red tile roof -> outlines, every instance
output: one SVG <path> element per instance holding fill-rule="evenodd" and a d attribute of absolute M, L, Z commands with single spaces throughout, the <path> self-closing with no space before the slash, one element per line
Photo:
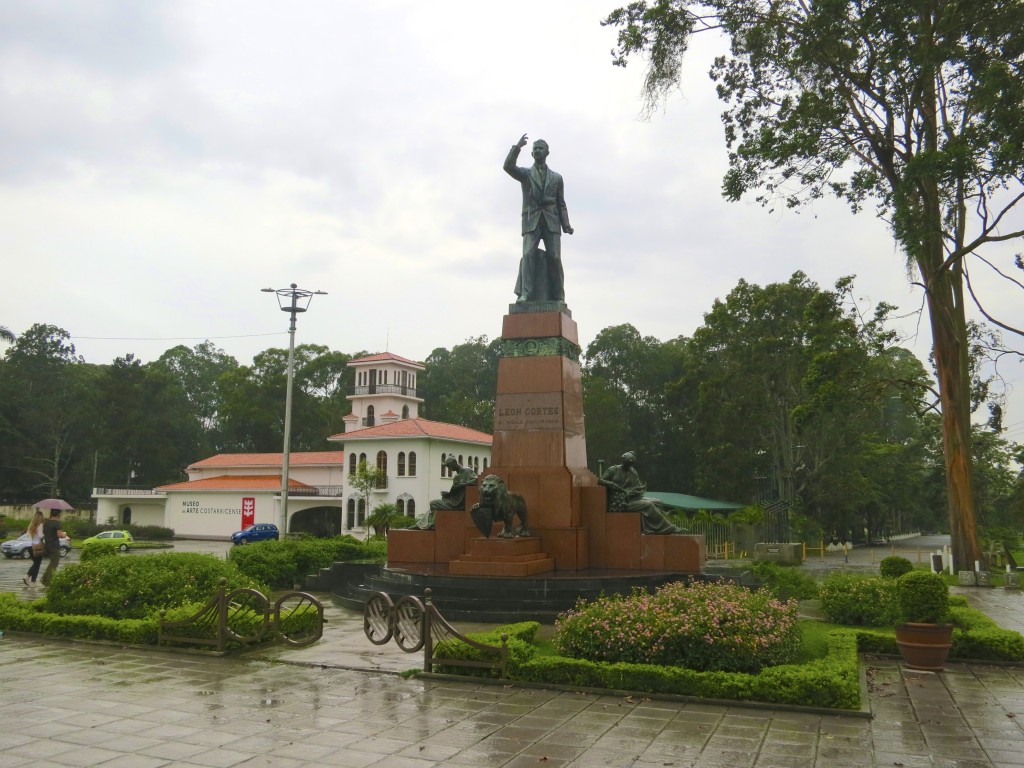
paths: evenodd
<path fill-rule="evenodd" d="M 276 490 L 281 488 L 281 475 L 271 475 L 237 476 L 225 475 L 204 479 L 175 483 L 157 487 L 155 490 L 255 490 Z M 289 488 L 307 488 L 312 487 L 289 477 Z"/>
<path fill-rule="evenodd" d="M 407 419 L 331 436 L 329 440 L 346 442 L 356 440 L 405 437 L 426 437 L 447 439 L 491 445 L 493 436 L 476 430 L 457 425 L 417 418 L 418 419 Z"/>
<path fill-rule="evenodd" d="M 226 467 L 261 466 L 280 468 L 283 462 L 283 453 L 235 453 L 233 454 L 220 454 L 201 460 L 189 465 L 188 469 L 196 469 Z M 291 452 L 289 458 L 289 464 L 302 466 L 331 465 L 344 466 L 344 451 L 321 451 L 319 452 Z"/>
<path fill-rule="evenodd" d="M 389 352 L 370 355 L 349 361 L 348 365 L 365 364 L 376 362 L 395 362 L 418 367 L 422 369 L 425 368 L 424 364 L 395 355 Z"/>

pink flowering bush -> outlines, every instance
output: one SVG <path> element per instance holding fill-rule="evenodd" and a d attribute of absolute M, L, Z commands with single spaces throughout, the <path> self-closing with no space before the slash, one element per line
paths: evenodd
<path fill-rule="evenodd" d="M 797 600 L 780 601 L 764 590 L 752 591 L 735 584 L 698 582 L 689 585 L 680 582 L 666 585 L 653 594 L 637 591 L 629 596 L 606 596 L 590 602 L 580 601 L 575 608 L 561 615 L 555 623 L 554 645 L 563 656 L 593 661 L 624 662 L 680 666 L 702 671 L 758 672 L 761 668 L 794 662 L 800 649 Z"/>

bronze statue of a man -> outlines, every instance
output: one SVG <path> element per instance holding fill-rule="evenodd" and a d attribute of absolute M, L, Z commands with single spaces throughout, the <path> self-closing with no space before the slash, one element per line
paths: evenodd
<path fill-rule="evenodd" d="M 448 456 L 445 461 L 445 465 L 454 476 L 450 491 L 442 491 L 442 499 L 430 500 L 428 513 L 418 521 L 414 527 L 421 530 L 435 530 L 435 513 L 439 510 L 464 510 L 466 501 L 466 489 L 477 484 L 477 476 L 472 468 L 460 466 L 458 460 L 453 456 Z"/>
<path fill-rule="evenodd" d="M 685 533 L 685 530 L 674 525 L 666 517 L 664 508 L 659 501 L 645 496 L 646 484 L 641 481 L 637 472 L 633 467 L 637 456 L 631 451 L 627 451 L 622 457 L 620 465 L 613 465 L 604 472 L 598 483 L 607 488 L 607 512 L 641 512 L 641 533 L 650 534 L 668 534 Z"/>
<path fill-rule="evenodd" d="M 544 301 L 564 301 L 564 275 L 561 261 L 560 236 L 563 231 L 571 235 L 574 231 L 569 221 L 564 195 L 563 177 L 548 167 L 546 161 L 549 151 L 547 142 L 541 139 L 533 142 L 532 155 L 535 164 L 529 168 L 515 166 L 520 152 L 527 142 L 527 135 L 523 134 L 519 141 L 511 148 L 502 168 L 522 185 L 522 219 L 523 253 L 516 287 L 517 303 Z M 538 248 L 542 241 L 547 251 Z"/>

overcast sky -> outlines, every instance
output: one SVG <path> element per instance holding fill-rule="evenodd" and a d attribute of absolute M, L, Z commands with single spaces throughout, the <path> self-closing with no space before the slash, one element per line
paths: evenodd
<path fill-rule="evenodd" d="M 719 192 L 726 156 L 717 100 L 706 71 L 721 41 L 698 40 L 687 60 L 685 86 L 651 120 L 640 120 L 642 63 L 623 69 L 610 65 L 615 32 L 598 24 L 616 0 L 526 0 L 510 4 L 447 0 L 245 2 L 0 0 L 0 260 L 5 278 L 0 324 L 19 334 L 36 322 L 64 327 L 87 362 L 104 363 L 130 352 L 148 362 L 172 346 L 211 340 L 244 364 L 268 346 L 287 347 L 287 317 L 261 288 L 289 286 L 325 291 L 299 319 L 297 343 L 318 343 L 343 352 L 387 350 L 416 360 L 477 335 L 497 337 L 513 292 L 521 246 L 519 186 L 500 169 L 506 152 L 522 133 L 550 142 L 549 165 L 563 175 L 574 236 L 562 236 L 567 300 L 585 347 L 602 328 L 627 322 L 662 340 L 693 333 L 716 298 L 724 298 L 740 278 L 762 285 L 786 280 L 798 269 L 826 288 L 842 275 L 855 274 L 857 295 L 870 304 L 885 300 L 899 306 L 908 346 L 926 357 L 929 343 L 919 288 L 913 287 L 886 227 L 870 210 L 854 217 L 844 204 L 825 200 L 802 210 L 769 212 L 752 201 L 725 203 Z M 1024 365 L 1013 359 L 1000 370 L 1016 388 L 1006 421 L 1013 439 L 1024 440 Z M 1012 292 L 989 286 L 989 308 L 1022 327 L 1024 308 Z M 992 256 L 1021 251 L 1015 243 Z"/>

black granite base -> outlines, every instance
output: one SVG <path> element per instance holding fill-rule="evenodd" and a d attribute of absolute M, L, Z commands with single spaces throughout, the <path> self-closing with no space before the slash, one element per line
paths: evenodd
<path fill-rule="evenodd" d="M 551 625 L 559 614 L 573 607 L 580 598 L 593 599 L 603 594 L 629 594 L 635 589 L 650 591 L 673 581 L 732 579 L 745 582 L 745 572 L 731 570 L 711 571 L 697 575 L 666 571 L 662 572 L 595 569 L 580 571 L 555 571 L 524 578 L 462 576 L 448 575 L 446 565 L 424 564 L 402 564 L 376 565 L 337 562 L 332 565 L 330 577 L 332 596 L 337 603 L 356 610 L 362 610 L 368 598 L 376 592 L 385 592 L 395 600 L 404 595 L 412 595 L 422 599 L 426 589 L 430 588 L 432 600 L 447 620 L 489 623 L 504 623 L 532 620 Z"/>

